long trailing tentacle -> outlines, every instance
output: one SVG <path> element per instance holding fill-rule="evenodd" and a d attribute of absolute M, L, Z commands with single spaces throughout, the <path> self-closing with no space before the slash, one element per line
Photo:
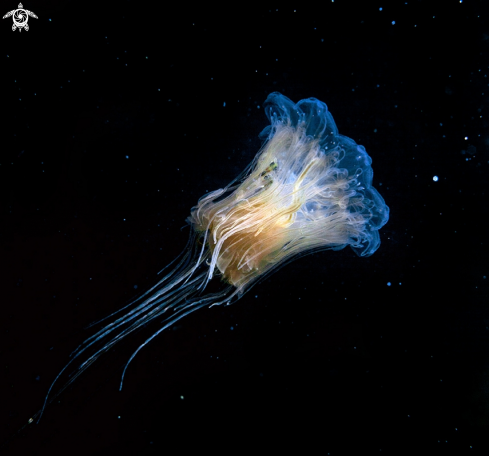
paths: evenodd
<path fill-rule="evenodd" d="M 182 318 L 197 310 L 217 303 L 222 304 L 230 302 L 238 293 L 235 287 L 227 284 L 221 291 L 201 296 L 208 279 L 208 268 L 207 263 L 209 252 L 205 245 L 199 246 L 199 235 L 192 231 L 187 247 L 177 259 L 177 265 L 155 285 L 138 298 L 107 317 L 91 325 L 92 327 L 119 315 L 115 320 L 107 324 L 88 338 L 72 352 L 70 361 L 66 364 L 53 381 L 48 391 L 42 408 L 34 417 L 41 417 L 47 405 L 66 389 L 69 385 L 103 354 L 128 335 L 140 329 L 156 318 L 162 317 L 161 326 L 156 332 L 137 348 L 126 364 L 123 371 L 120 386 L 121 390 L 126 371 L 129 364 L 141 349 L 163 331 L 173 325 Z M 54 388 L 60 378 L 78 359 L 81 363 L 74 369 L 66 383 L 53 395 Z"/>

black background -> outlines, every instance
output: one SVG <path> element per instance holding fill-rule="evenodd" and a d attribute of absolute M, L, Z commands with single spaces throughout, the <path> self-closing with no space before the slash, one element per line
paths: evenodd
<path fill-rule="evenodd" d="M 489 164 L 489 138 L 487 127 L 489 26 L 485 1 L 325 1 L 306 6 L 219 7 L 178 2 L 178 6 L 153 2 L 75 2 L 55 0 L 23 3 L 39 17 L 29 19 L 30 31 L 12 32 L 11 18 L 0 21 L 1 133 L 0 153 L 1 197 L 0 437 L 5 454 L 174 454 L 184 451 L 293 450 L 302 454 L 402 454 L 422 450 L 443 454 L 485 454 L 489 423 L 489 323 L 487 271 L 487 172 Z M 371 258 L 359 258 L 350 250 L 316 253 L 291 263 L 260 283 L 233 306 L 207 308 L 186 318 L 145 347 L 128 368 L 122 393 L 118 389 L 122 367 L 145 334 L 134 336 L 104 356 L 49 406 L 39 424 L 25 425 L 43 404 L 48 388 L 77 345 L 91 334 L 86 326 L 116 310 L 156 281 L 158 271 L 183 250 L 189 233 L 184 220 L 201 195 L 228 184 L 251 160 L 261 146 L 257 136 L 268 123 L 261 105 L 271 91 L 278 91 L 295 101 L 313 96 L 327 103 L 341 133 L 364 145 L 373 159 L 374 184 L 391 208 L 391 219 L 381 231 L 382 246 Z M 2 2 L 2 15 L 16 7 L 16 1 Z"/>

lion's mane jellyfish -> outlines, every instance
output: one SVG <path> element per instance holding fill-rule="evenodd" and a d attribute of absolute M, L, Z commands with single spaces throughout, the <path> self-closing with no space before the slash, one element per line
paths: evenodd
<path fill-rule="evenodd" d="M 122 374 L 121 385 L 128 365 L 140 349 L 165 329 L 193 311 L 209 305 L 229 304 L 238 299 L 260 279 L 296 257 L 322 249 L 339 250 L 348 245 L 360 256 L 370 256 L 380 245 L 379 229 L 388 221 L 389 209 L 382 197 L 372 185 L 372 161 L 364 147 L 339 134 L 332 116 L 324 103 L 314 98 L 305 99 L 295 103 L 275 91 L 267 97 L 264 108 L 270 123 L 261 134 L 264 144 L 248 167 L 226 187 L 206 194 L 191 211 L 187 220 L 192 230 L 186 249 L 167 269 L 167 273 L 156 285 L 130 304 L 104 320 L 106 324 L 77 348 L 70 361 L 55 379 L 46 398 L 46 403 L 56 381 L 68 367 L 79 363 L 60 392 L 101 355 L 123 338 L 155 319 L 162 324 L 130 357 Z M 220 291 L 206 292 L 207 283 L 216 276 L 221 280 Z"/>

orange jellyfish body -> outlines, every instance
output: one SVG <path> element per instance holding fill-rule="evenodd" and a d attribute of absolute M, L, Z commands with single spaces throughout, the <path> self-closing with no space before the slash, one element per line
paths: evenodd
<path fill-rule="evenodd" d="M 378 231 L 388 220 L 389 210 L 382 197 L 372 186 L 372 161 L 363 146 L 340 134 L 325 104 L 313 97 L 296 103 L 276 92 L 269 95 L 264 106 L 270 124 L 261 134 L 264 144 L 250 165 L 228 186 L 205 195 L 192 210 L 188 222 L 192 229 L 187 247 L 173 263 L 173 268 L 153 287 L 128 305 L 103 320 L 105 324 L 75 350 L 70 361 L 56 377 L 47 394 L 44 407 L 36 416 L 40 416 L 49 400 L 53 400 L 102 354 L 128 335 L 148 324 L 157 322 L 158 326 L 153 333 L 130 357 L 122 374 L 121 385 L 128 365 L 141 348 L 163 331 L 188 314 L 203 307 L 230 303 L 238 299 L 260 279 L 294 258 L 321 249 L 341 249 L 348 245 L 360 256 L 369 256 L 381 245 Z M 215 276 L 223 278 L 221 290 L 211 293 L 204 293 L 207 283 Z M 72 365 L 77 365 L 62 387 L 55 394 L 53 387 Z"/>

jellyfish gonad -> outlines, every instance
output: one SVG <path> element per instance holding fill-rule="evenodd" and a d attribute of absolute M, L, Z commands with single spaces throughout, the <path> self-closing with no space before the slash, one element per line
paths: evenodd
<path fill-rule="evenodd" d="M 305 254 L 324 249 L 339 250 L 348 245 L 360 256 L 370 256 L 380 245 L 379 229 L 388 221 L 389 210 L 382 197 L 372 186 L 372 161 L 364 147 L 339 134 L 332 116 L 324 103 L 314 98 L 305 99 L 296 103 L 276 92 L 268 96 L 263 107 L 270 122 L 260 135 L 264 144 L 249 166 L 226 187 L 206 194 L 191 211 L 187 220 L 191 233 L 186 249 L 166 270 L 166 275 L 154 286 L 133 302 L 106 319 L 111 320 L 76 349 L 69 362 L 58 375 L 49 389 L 43 409 L 52 395 L 53 386 L 67 369 L 76 365 L 68 381 L 56 395 L 70 384 L 101 355 L 122 339 L 157 318 L 162 324 L 130 357 L 122 373 L 121 389 L 127 367 L 142 347 L 183 317 L 206 306 L 229 304 L 243 296 L 256 282 L 286 263 Z M 220 289 L 214 293 L 205 290 L 212 279 L 220 280 Z"/>

